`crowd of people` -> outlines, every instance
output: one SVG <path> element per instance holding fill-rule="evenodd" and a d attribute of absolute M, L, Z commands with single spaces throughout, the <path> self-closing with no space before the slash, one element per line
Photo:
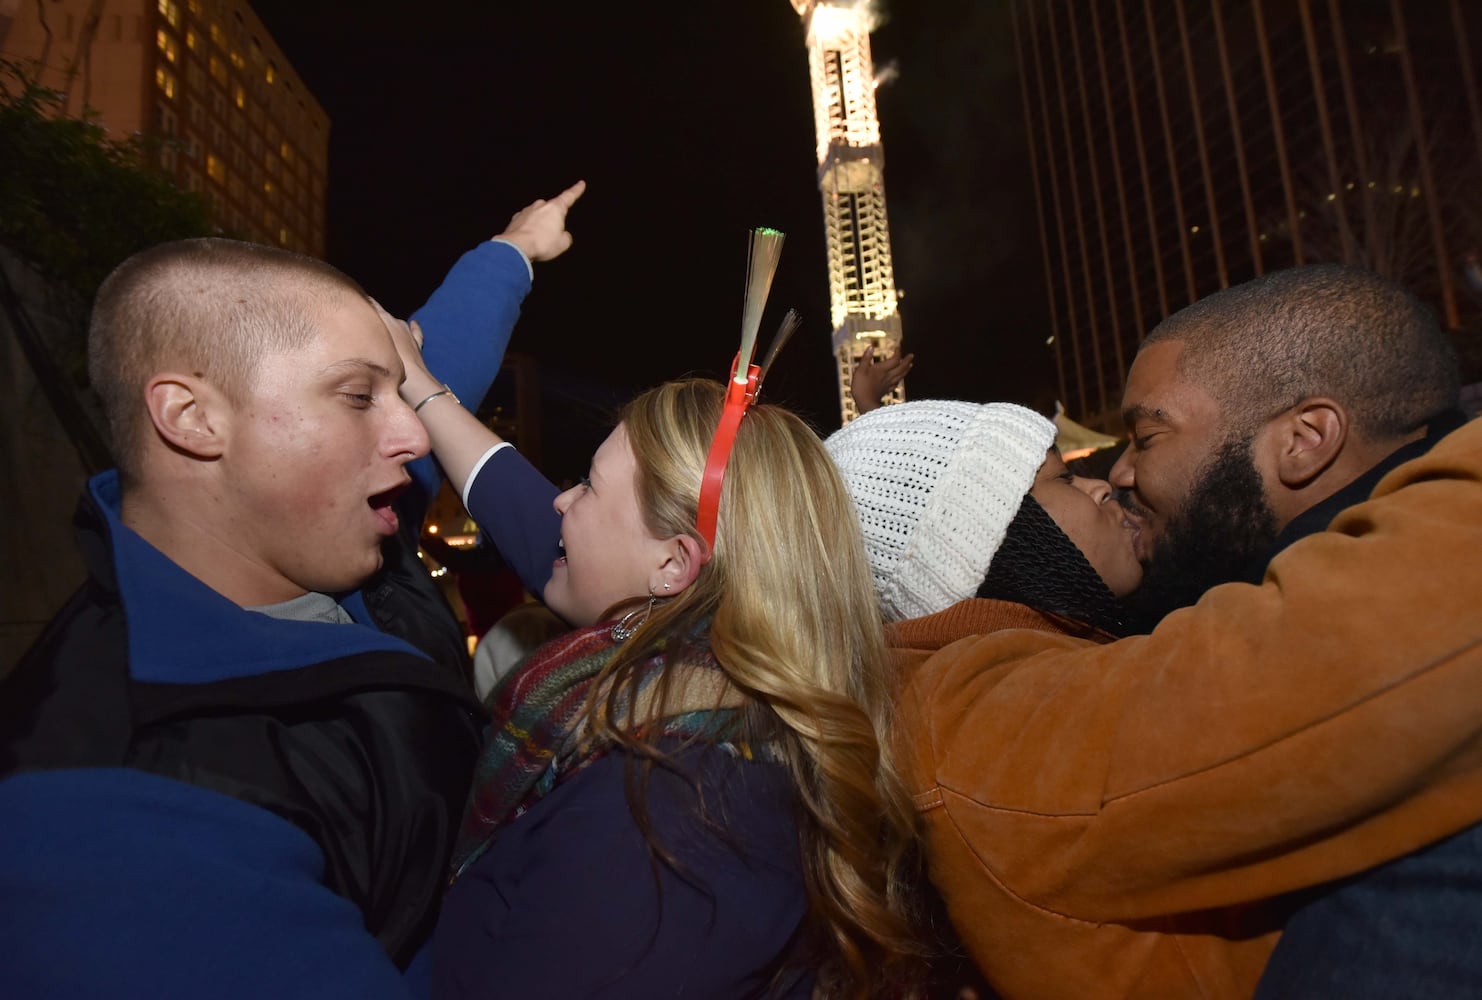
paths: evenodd
<path fill-rule="evenodd" d="M 952 961 L 965 957 L 976 990 L 1007 998 L 1425 996 L 1482 993 L 1482 953 L 1471 932 L 1482 898 L 1482 425 L 1461 417 L 1456 359 L 1429 309 L 1399 285 L 1355 268 L 1324 264 L 1274 272 L 1200 300 L 1149 330 L 1128 374 L 1122 410 L 1130 441 L 1105 482 L 1076 475 L 1060 459 L 1051 421 L 1014 403 L 925 400 L 875 407 L 915 359 L 866 357 L 855 397 L 863 415 L 824 439 L 752 384 L 669 381 L 630 401 L 579 483 L 563 492 L 472 414 L 494 380 L 537 264 L 563 254 L 581 184 L 517 212 L 503 233 L 466 254 L 409 322 L 392 317 L 334 267 L 276 249 L 213 238 L 166 244 L 126 260 L 100 288 L 90 324 L 90 375 L 108 414 L 118 468 L 91 480 L 74 519 L 90 577 L 0 689 L 0 994 L 22 997 L 916 996 L 965 988 Z M 459 626 L 416 555 L 422 512 L 443 477 L 543 611 L 534 652 L 473 668 Z"/>

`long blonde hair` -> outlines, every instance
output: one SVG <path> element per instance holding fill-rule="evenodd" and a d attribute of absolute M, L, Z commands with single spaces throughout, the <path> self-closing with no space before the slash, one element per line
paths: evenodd
<path fill-rule="evenodd" d="M 821 986 L 828 995 L 866 995 L 887 984 L 910 984 L 924 951 L 915 925 L 916 846 L 915 815 L 890 753 L 889 654 L 856 515 L 843 482 L 817 436 L 799 418 L 779 406 L 755 405 L 742 421 L 725 477 L 714 553 L 690 588 L 655 611 L 597 680 L 591 719 L 600 733 L 654 763 L 665 760 L 638 720 L 620 718 L 618 691 L 635 689 L 639 667 L 669 638 L 688 634 L 710 616 L 709 646 L 743 706 L 748 739 L 769 742 L 793 777 L 800 805 L 802 858 L 810 905 L 811 941 L 817 953 Z M 633 400 L 621 415 L 637 465 L 637 496 L 647 527 L 655 537 L 694 536 L 701 472 L 723 405 L 723 388 L 712 381 L 688 380 L 664 384 Z"/>

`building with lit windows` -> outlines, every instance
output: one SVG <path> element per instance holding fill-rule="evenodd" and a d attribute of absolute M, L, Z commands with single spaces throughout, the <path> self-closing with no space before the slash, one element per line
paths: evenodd
<path fill-rule="evenodd" d="M 1482 252 L 1482 105 L 1476 80 L 1482 5 L 1455 0 L 1010 0 L 1039 215 L 1060 394 L 1070 415 L 1094 427 L 1116 429 L 1125 372 L 1143 335 L 1168 314 L 1214 291 L 1278 268 L 1326 260 L 1363 265 L 1402 282 L 1433 304 L 1443 324 L 1453 330 L 1482 330 L 1482 281 L 1468 281 L 1467 255 Z"/>
<path fill-rule="evenodd" d="M 112 136 L 140 133 L 160 139 L 158 164 L 185 189 L 206 195 L 215 221 L 225 234 L 323 257 L 325 250 L 325 205 L 329 120 L 245 0 L 48 0 L 20 3 L 11 19 L 0 18 L 0 50 L 6 58 L 29 61 L 39 67 L 39 82 L 65 93 L 70 114 L 91 107 Z"/>

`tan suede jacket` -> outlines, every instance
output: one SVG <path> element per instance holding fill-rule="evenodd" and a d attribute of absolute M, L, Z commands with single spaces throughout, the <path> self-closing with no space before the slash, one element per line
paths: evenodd
<path fill-rule="evenodd" d="M 1250 997 L 1285 918 L 1282 894 L 1354 874 L 1482 821 L 1482 421 L 1474 421 L 1382 480 L 1371 500 L 1342 513 L 1328 532 L 1302 540 L 1274 559 L 1263 585 L 1227 584 L 1164 621 L 1152 635 L 1103 644 L 1055 632 L 1058 623 L 1013 605 L 974 600 L 892 629 L 903 670 L 899 753 L 924 819 L 929 870 L 972 957 L 1004 998 Z"/>

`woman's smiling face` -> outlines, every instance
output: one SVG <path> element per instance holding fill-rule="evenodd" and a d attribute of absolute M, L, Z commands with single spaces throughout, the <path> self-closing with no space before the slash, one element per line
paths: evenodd
<path fill-rule="evenodd" d="M 646 525 L 637 498 L 637 466 L 624 425 L 619 424 L 594 454 L 588 476 L 580 483 L 559 495 L 553 505 L 562 518 L 561 536 L 564 553 L 554 564 L 552 575 L 543 592 L 548 607 L 577 627 L 595 624 L 616 604 L 653 593 L 658 570 L 665 558 L 664 543 L 652 535 Z"/>

